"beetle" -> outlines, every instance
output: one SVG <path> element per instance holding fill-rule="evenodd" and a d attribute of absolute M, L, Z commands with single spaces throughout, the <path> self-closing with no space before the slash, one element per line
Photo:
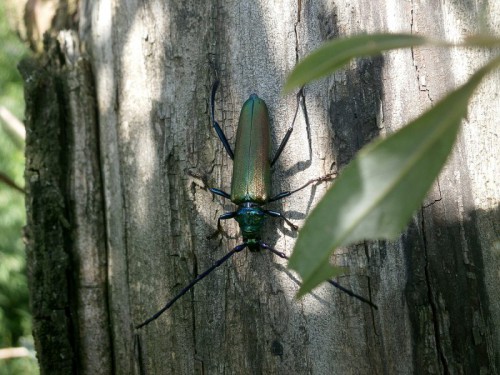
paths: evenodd
<path fill-rule="evenodd" d="M 196 284 L 234 255 L 242 251 L 246 248 L 253 252 L 265 249 L 284 259 L 289 259 L 286 254 L 275 249 L 261 240 L 261 233 L 266 217 L 273 217 L 283 219 L 294 231 L 299 228 L 288 220 L 282 213 L 264 208 L 266 204 L 283 199 L 303 189 L 312 184 L 330 180 L 334 177 L 330 174 L 310 180 L 296 190 L 286 191 L 271 196 L 271 169 L 279 158 L 291 135 L 299 106 L 299 102 L 292 124 L 285 135 L 272 159 L 270 157 L 270 120 L 267 106 L 264 101 L 255 94 L 251 95 L 242 107 L 238 123 L 234 153 L 223 131 L 215 118 L 215 96 L 220 81 L 216 81 L 212 86 L 211 97 L 211 122 L 228 155 L 233 161 L 233 168 L 230 194 L 217 188 L 208 188 L 212 193 L 230 200 L 237 206 L 236 210 L 222 214 L 218 219 L 217 227 L 220 231 L 222 220 L 234 219 L 238 222 L 243 239 L 242 243 L 238 245 L 193 280 L 185 287 L 159 311 L 136 327 L 138 329 L 155 320 Z M 327 280 L 330 284 L 351 296 L 367 304 L 376 309 L 378 307 L 367 299 L 356 294 L 332 280 Z M 300 91 L 297 97 L 300 100 Z"/>

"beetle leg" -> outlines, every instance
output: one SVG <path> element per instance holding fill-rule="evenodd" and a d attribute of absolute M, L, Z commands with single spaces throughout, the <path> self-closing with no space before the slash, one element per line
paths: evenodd
<path fill-rule="evenodd" d="M 377 305 L 365 298 L 342 286 L 335 281 L 330 279 L 325 280 L 336 288 L 349 295 L 350 296 L 359 300 L 362 302 L 367 304 L 375 309 L 378 309 Z M 261 241 L 260 240 L 259 244 L 261 248 L 266 249 L 270 251 L 276 255 L 284 259 L 290 259 L 285 253 L 276 250 L 269 245 Z"/>
<path fill-rule="evenodd" d="M 287 132 L 281 143 L 271 163 L 271 167 L 273 166 L 278 159 L 287 143 L 290 137 L 293 130 L 293 124 L 287 131 Z"/>
<path fill-rule="evenodd" d="M 220 225 L 221 220 L 227 220 L 233 218 L 237 215 L 237 211 L 232 211 L 234 212 L 229 212 L 225 213 L 218 218 L 218 222 L 217 227 L 218 225 L 218 230 L 222 230 L 221 223 Z"/>
<path fill-rule="evenodd" d="M 223 230 L 221 224 L 221 220 L 227 220 L 233 218 L 237 215 L 237 211 L 232 211 L 234 212 L 227 212 L 219 216 L 217 223 L 217 230 L 206 238 L 210 239 L 215 238 L 219 233 L 223 232 Z"/>
<path fill-rule="evenodd" d="M 335 173 L 331 173 L 321 177 L 310 180 L 302 186 L 295 190 L 282 192 L 269 199 L 267 203 L 273 202 L 282 199 L 291 195 L 305 188 L 311 184 L 315 183 L 319 183 L 332 180 L 336 175 Z"/>
<path fill-rule="evenodd" d="M 293 230 L 298 230 L 298 226 L 297 226 L 290 221 L 281 213 L 276 211 L 268 210 L 263 210 L 264 213 L 272 217 L 276 217 L 280 218 L 286 222 L 291 228 Z"/>
<path fill-rule="evenodd" d="M 217 89 L 219 85 L 219 80 L 215 81 L 212 87 L 211 98 L 211 118 L 212 124 L 216 132 L 226 151 L 232 160 L 233 158 L 234 160 L 234 154 L 224 133 L 217 121 L 215 121 L 215 115 L 214 117 L 215 107 L 215 96 Z"/>
<path fill-rule="evenodd" d="M 217 195 L 221 196 L 227 199 L 231 199 L 231 196 L 227 193 L 219 189 L 215 188 L 209 188 L 208 190 L 214 194 Z"/>
<path fill-rule="evenodd" d="M 302 89 L 301 89 L 297 95 L 297 105 L 294 117 L 292 123 L 290 127 L 287 131 L 277 150 L 275 155 L 271 162 L 271 167 L 274 165 L 279 158 L 289 139 L 293 130 L 293 128 L 298 112 L 300 104 Z"/>

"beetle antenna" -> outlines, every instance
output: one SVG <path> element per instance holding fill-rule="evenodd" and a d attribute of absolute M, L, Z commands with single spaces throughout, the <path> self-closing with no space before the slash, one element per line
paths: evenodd
<path fill-rule="evenodd" d="M 357 299 L 364 303 L 368 304 L 369 305 L 375 309 L 378 309 L 377 305 L 376 305 L 369 300 L 340 285 L 336 281 L 329 279 L 327 281 L 328 283 L 352 297 Z M 286 254 L 275 249 L 263 242 L 260 242 L 259 244 L 261 248 L 267 249 L 276 255 L 284 259 L 289 259 L 289 258 Z"/>
<path fill-rule="evenodd" d="M 184 288 L 160 310 L 152 316 L 134 328 L 139 329 L 146 325 L 155 320 L 173 305 L 176 301 L 193 287 L 197 283 L 207 276 L 215 269 L 220 266 L 235 254 L 235 253 L 240 252 L 247 247 L 247 243 L 245 242 L 234 248 L 224 256 L 218 260 L 209 268 L 199 275 L 193 280 Z"/>

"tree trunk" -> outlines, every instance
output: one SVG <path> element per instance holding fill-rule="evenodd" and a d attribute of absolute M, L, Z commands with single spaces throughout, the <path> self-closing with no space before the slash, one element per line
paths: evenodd
<path fill-rule="evenodd" d="M 288 2 L 182 1 L 80 1 L 77 33 L 52 31 L 41 59 L 26 61 L 20 66 L 26 81 L 28 252 L 35 337 L 42 374 L 165 374 L 409 374 L 414 373 L 495 374 L 500 366 L 500 308 L 498 238 L 498 126 L 494 125 L 500 114 L 498 72 L 483 85 L 474 98 L 454 152 L 423 206 L 397 241 L 365 242 L 336 253 L 335 262 L 351 267 L 349 273 L 337 281 L 379 305 L 376 311 L 325 284 L 301 300 L 293 299 L 300 282 L 284 261 L 267 252 L 241 252 L 201 282 L 156 321 L 137 331 L 133 327 L 154 313 L 194 278 L 242 241 L 235 221 L 223 221 L 224 233 L 212 237 L 221 213 L 234 210 L 232 203 L 207 191 L 208 186 L 229 191 L 232 163 L 211 126 L 208 107 L 211 83 L 220 78 L 215 115 L 233 145 L 240 107 L 253 91 L 267 102 L 272 120 L 272 147 L 275 151 L 293 119 L 297 101 L 295 95 L 282 97 L 279 90 L 296 62 L 327 39 L 364 32 L 399 31 L 455 40 L 479 30 L 480 21 L 500 32 L 493 15 L 500 12 L 499 5 L 484 3 L 484 9 L 474 9 L 469 2 L 397 2 L 389 7 L 387 1 Z M 421 48 L 355 61 L 341 72 L 306 87 L 293 134 L 273 172 L 273 193 L 292 190 L 310 179 L 341 170 L 366 142 L 400 128 L 468 77 L 490 57 L 490 52 Z M 328 186 L 321 183 L 268 206 L 300 225 Z M 276 219 L 270 219 L 263 234 L 267 243 L 290 256 L 296 234 Z"/>

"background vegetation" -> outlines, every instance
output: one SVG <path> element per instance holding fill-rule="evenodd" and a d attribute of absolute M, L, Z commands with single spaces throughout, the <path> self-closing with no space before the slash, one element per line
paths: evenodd
<path fill-rule="evenodd" d="M 22 229 L 25 222 L 24 197 L 22 193 L 2 181 L 0 185 L 0 349 L 23 346 L 28 347 L 32 353 L 31 318 L 28 305 L 28 296 L 24 247 L 22 239 Z M 9 17 L 4 2 L 0 2 L 0 108 L 4 107 L 19 119 L 23 119 L 24 106 L 22 82 L 16 67 L 20 60 L 28 51 L 27 47 L 22 43 L 9 26 Z M 0 118 L 0 173 L 11 180 L 18 186 L 23 187 L 24 153 L 23 141 L 17 136 L 8 130 L 5 123 Z M 36 359 L 32 356 L 22 358 L 0 359 L 0 375 L 9 374 L 30 374 L 37 373 Z"/>

